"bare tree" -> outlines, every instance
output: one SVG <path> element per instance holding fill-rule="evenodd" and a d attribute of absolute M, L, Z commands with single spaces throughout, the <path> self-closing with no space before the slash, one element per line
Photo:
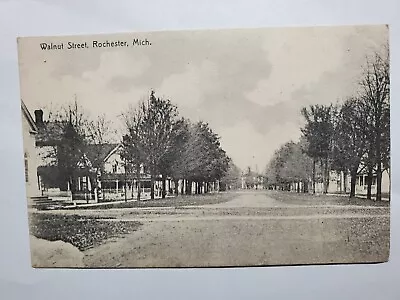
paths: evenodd
<path fill-rule="evenodd" d="M 74 101 L 60 107 L 51 107 L 52 110 L 48 111 L 48 120 L 37 126 L 40 127 L 40 134 L 37 142 L 39 146 L 46 146 L 52 149 L 44 153 L 44 158 L 49 159 L 57 170 L 57 181 L 60 188 L 65 190 L 69 187 L 74 194 L 76 188 L 75 184 L 78 171 L 86 169 L 88 166 L 84 156 L 88 142 L 89 125 L 90 123 L 87 112 L 78 103 L 76 95 Z"/>
<path fill-rule="evenodd" d="M 382 195 L 381 191 L 382 185 L 382 177 L 384 158 L 382 148 L 384 142 L 384 137 L 388 138 L 387 134 L 384 131 L 390 127 L 386 124 L 388 121 L 387 115 L 390 108 L 389 100 L 390 96 L 390 85 L 389 62 L 389 48 L 385 46 L 383 53 L 376 52 L 373 58 L 367 58 L 367 62 L 365 67 L 363 79 L 359 82 L 362 90 L 361 98 L 364 100 L 365 105 L 369 112 L 371 119 L 371 126 L 374 134 L 370 137 L 374 139 L 371 144 L 375 145 L 372 149 L 376 167 L 377 182 L 376 195 L 376 199 L 377 201 L 381 200 Z"/>
<path fill-rule="evenodd" d="M 141 108 L 140 106 L 136 108 L 132 106 L 130 106 L 126 113 L 122 114 L 127 131 L 127 134 L 123 136 L 123 150 L 121 156 L 126 163 L 126 169 L 128 164 L 132 166 L 132 171 L 136 172 L 137 192 L 137 200 L 140 201 L 141 193 L 141 165 L 144 163 L 145 147 L 142 142 L 143 130 L 143 111 Z"/>

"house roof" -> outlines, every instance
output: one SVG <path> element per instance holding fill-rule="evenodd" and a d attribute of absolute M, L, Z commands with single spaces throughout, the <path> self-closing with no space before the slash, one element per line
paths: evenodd
<path fill-rule="evenodd" d="M 31 133 L 37 133 L 38 131 L 38 129 L 36 125 L 34 120 L 31 115 L 23 100 L 21 98 L 21 109 L 30 126 L 31 130 Z"/>
<path fill-rule="evenodd" d="M 62 140 L 63 130 L 64 127 L 62 122 L 44 122 L 41 124 L 36 125 L 38 129 L 38 133 L 36 137 L 36 145 L 39 146 L 48 146 L 55 145 Z"/>
<path fill-rule="evenodd" d="M 104 143 L 102 144 L 91 144 L 87 146 L 86 154 L 89 159 L 92 163 L 97 163 L 106 161 L 110 156 L 118 150 L 121 145 L 120 144 L 110 143 Z"/>

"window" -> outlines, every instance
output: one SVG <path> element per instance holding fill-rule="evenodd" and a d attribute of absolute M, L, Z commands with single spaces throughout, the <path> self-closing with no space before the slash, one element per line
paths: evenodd
<path fill-rule="evenodd" d="M 115 162 L 112 167 L 114 173 L 116 173 L 118 168 L 118 162 Z"/>
<path fill-rule="evenodd" d="M 25 175 L 25 182 L 29 182 L 28 167 L 28 156 L 26 152 L 24 154 L 24 159 Z"/>

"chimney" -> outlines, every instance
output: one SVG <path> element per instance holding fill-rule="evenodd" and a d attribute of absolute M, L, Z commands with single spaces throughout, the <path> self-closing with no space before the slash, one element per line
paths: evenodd
<path fill-rule="evenodd" d="M 36 110 L 34 111 L 35 117 L 35 121 L 36 125 L 42 125 L 43 123 L 43 110 L 39 109 L 40 110 Z"/>

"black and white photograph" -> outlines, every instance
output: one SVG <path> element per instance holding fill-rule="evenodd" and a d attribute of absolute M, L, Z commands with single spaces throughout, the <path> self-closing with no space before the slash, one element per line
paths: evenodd
<path fill-rule="evenodd" d="M 390 86 L 389 27 L 385 25 L 359 25 L 355 26 L 331 26 L 165 31 L 88 35 L 22 37 L 17 39 L 18 53 L 24 169 L 21 173 L 25 180 L 32 267 L 38 268 L 188 268 L 380 263 L 389 261 L 390 245 Z"/>

